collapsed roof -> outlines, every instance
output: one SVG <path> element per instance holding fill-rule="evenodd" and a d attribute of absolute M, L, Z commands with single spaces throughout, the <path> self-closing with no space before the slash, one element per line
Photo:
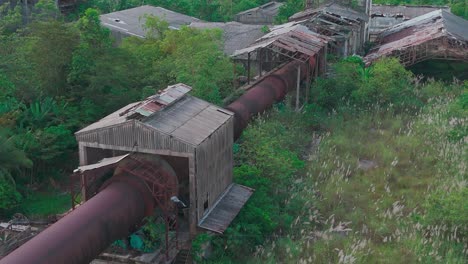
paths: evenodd
<path fill-rule="evenodd" d="M 437 6 L 423 5 L 419 6 L 397 5 L 399 6 L 391 5 L 379 5 L 375 4 L 377 5 L 372 5 L 371 13 L 371 17 L 401 17 L 406 20 L 412 19 L 419 16 L 429 13 L 436 10 L 443 9 L 448 11 L 451 9 L 446 6 Z"/>
<path fill-rule="evenodd" d="M 247 54 L 262 48 L 265 48 L 281 54 L 293 59 L 301 61 L 305 61 L 310 57 L 318 53 L 322 48 L 326 46 L 330 38 L 311 31 L 306 27 L 299 24 L 301 22 L 292 22 L 274 27 L 271 32 L 258 39 L 252 44 L 249 47 L 236 51 L 232 56 L 236 58 L 242 58 Z"/>
<path fill-rule="evenodd" d="M 366 63 L 369 64 L 382 57 L 389 56 L 399 57 L 404 66 L 408 66 L 427 59 L 440 59 L 468 61 L 468 21 L 456 16 L 445 10 L 437 10 L 396 25 L 385 30 L 380 34 L 377 40 L 378 46 L 373 49 L 365 58 Z"/>
<path fill-rule="evenodd" d="M 288 19 L 291 21 L 296 21 L 305 19 L 309 19 L 319 14 L 327 14 L 340 17 L 348 21 L 352 21 L 356 22 L 363 21 L 367 22 L 369 20 L 368 16 L 364 13 L 359 12 L 347 7 L 342 6 L 334 3 L 330 3 L 322 6 L 316 9 L 307 9 L 301 12 L 295 14 Z"/>

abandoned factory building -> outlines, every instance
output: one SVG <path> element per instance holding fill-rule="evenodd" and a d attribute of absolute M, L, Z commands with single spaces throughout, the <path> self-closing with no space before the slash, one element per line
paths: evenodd
<path fill-rule="evenodd" d="M 165 160 L 176 172 L 180 199 L 189 205 L 188 221 L 190 226 L 190 233 L 195 235 L 197 226 L 216 232 L 222 233 L 237 214 L 252 193 L 252 189 L 232 183 L 233 157 L 233 114 L 229 111 L 187 94 L 192 88 L 183 84 L 176 84 L 167 88 L 161 92 L 142 101 L 130 104 L 77 132 L 76 136 L 79 147 L 80 166 L 95 164 L 103 159 L 133 153 L 141 153 L 155 155 Z"/>

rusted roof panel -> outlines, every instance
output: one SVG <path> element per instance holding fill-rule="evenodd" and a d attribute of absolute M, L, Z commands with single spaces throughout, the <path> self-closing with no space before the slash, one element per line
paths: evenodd
<path fill-rule="evenodd" d="M 468 21 L 454 15 L 444 10 L 437 10 L 426 14 L 404 22 L 389 28 L 381 33 L 377 41 L 379 45 L 370 52 L 363 60 L 368 64 L 377 59 L 388 55 L 395 51 L 407 49 L 424 43 L 428 41 L 443 38 L 453 39 L 462 43 L 466 46 L 468 41 Z"/>
<path fill-rule="evenodd" d="M 364 13 L 359 12 L 347 7 L 345 7 L 335 3 L 330 3 L 322 6 L 316 9 L 307 9 L 303 11 L 297 13 L 290 17 L 289 20 L 292 21 L 307 19 L 319 13 L 323 13 L 330 14 L 346 19 L 350 21 L 354 21 L 356 22 L 363 21 L 367 22 L 369 20 L 368 16 Z"/>
<path fill-rule="evenodd" d="M 191 87 L 184 84 L 179 83 L 168 87 L 162 91 L 155 95 L 149 97 L 145 100 L 128 110 L 128 114 L 131 116 L 138 114 L 145 117 L 151 116 L 153 114 L 170 105 L 180 99 L 191 90 Z M 127 114 L 127 112 L 123 112 L 121 115 Z"/>
<path fill-rule="evenodd" d="M 412 19 L 419 16 L 423 15 L 436 10 L 443 9 L 448 11 L 451 9 L 447 6 L 439 6 L 421 5 L 417 6 L 399 5 L 398 6 L 392 5 L 385 5 L 373 4 L 371 10 L 371 17 L 375 16 L 388 17 L 402 17 L 406 20 Z"/>
<path fill-rule="evenodd" d="M 279 26 L 273 27 L 271 32 L 260 38 L 254 43 L 248 47 L 234 52 L 233 57 L 245 56 L 245 54 L 249 53 L 261 48 L 267 48 L 276 47 L 286 51 L 295 52 L 309 56 L 315 55 L 322 47 L 326 46 L 331 39 L 328 37 L 321 35 L 310 30 L 305 26 L 298 24 L 301 22 L 291 22 Z"/>
<path fill-rule="evenodd" d="M 205 215 L 199 222 L 199 227 L 218 233 L 223 233 L 227 228 L 253 193 L 254 190 L 248 187 L 236 184 L 231 184 L 223 194 Z"/>
<path fill-rule="evenodd" d="M 192 88 L 184 84 L 176 84 L 169 87 L 161 92 L 142 101 L 130 104 L 125 107 L 94 123 L 77 132 L 76 134 L 87 133 L 93 130 L 97 130 L 104 129 L 129 122 L 140 122 L 144 124 L 149 128 L 156 130 L 163 134 L 171 136 L 189 145 L 196 146 L 200 144 L 206 139 L 215 131 L 233 117 L 233 113 L 229 111 L 211 104 L 205 101 L 187 94 Z"/>

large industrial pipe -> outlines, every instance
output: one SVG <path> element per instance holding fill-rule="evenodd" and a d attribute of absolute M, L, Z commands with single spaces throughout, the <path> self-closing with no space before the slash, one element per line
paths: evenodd
<path fill-rule="evenodd" d="M 117 181 L 112 183 L 94 197 L 23 245 L 2 259 L 0 263 L 17 264 L 32 264 L 89 263 L 115 240 L 123 238 L 135 229 L 145 216 L 144 192 L 142 193 L 140 188 L 122 181 Z"/>
<path fill-rule="evenodd" d="M 95 196 L 23 245 L 5 257 L 0 260 L 0 264 L 78 264 L 90 262 L 116 240 L 124 238 L 136 230 L 142 223 L 144 218 L 152 214 L 156 204 L 165 207 L 172 206 L 163 202 L 170 202 L 170 197 L 177 194 L 177 178 L 173 170 L 168 163 L 156 156 L 147 156 L 140 154 L 136 154 L 120 163 L 116 169 L 114 175 Z M 158 204 L 149 187 L 159 179 L 163 180 L 169 183 L 156 191 L 165 196 Z M 139 175 L 145 176 L 145 172 L 149 172 L 148 177 L 154 177 L 154 182 L 150 179 L 143 180 Z"/>
<path fill-rule="evenodd" d="M 303 80 L 309 73 L 307 71 L 307 64 L 303 63 L 292 61 L 271 74 L 267 76 L 235 101 L 226 107 L 230 111 L 234 112 L 235 116 L 234 123 L 234 140 L 238 139 L 252 117 L 263 112 L 277 102 L 281 101 L 289 91 L 296 87 L 297 81 L 297 73 L 299 68 L 302 74 L 299 79 Z M 312 68 L 315 64 L 315 58 L 311 57 L 309 63 Z"/>
<path fill-rule="evenodd" d="M 153 194 L 147 186 L 148 182 L 125 172 L 125 170 L 115 170 L 120 172 L 109 181 L 106 186 L 95 196 L 26 243 L 5 257 L 0 260 L 0 264 L 33 264 L 89 263 L 113 242 L 126 236 L 140 226 L 145 216 L 152 212 L 156 204 Z M 265 78 L 238 99 L 231 104 L 227 108 L 235 113 L 235 125 L 234 138 L 238 138 L 252 116 L 264 111 L 276 102 L 282 100 L 287 93 L 295 87 L 297 82 L 296 73 L 300 66 L 302 74 L 306 72 L 305 63 L 291 62 Z M 176 175 L 167 163 L 151 160 L 158 168 L 158 172 L 166 175 Z M 312 57 L 309 64 L 314 67 L 315 61 Z M 306 74 L 302 75 L 301 79 L 305 78 Z M 162 175 L 154 175 L 158 177 Z"/>

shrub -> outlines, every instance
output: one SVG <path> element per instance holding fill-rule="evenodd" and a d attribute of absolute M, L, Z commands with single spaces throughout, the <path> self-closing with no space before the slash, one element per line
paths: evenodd
<path fill-rule="evenodd" d="M 436 226 L 436 225 L 441 226 L 446 225 L 450 229 L 457 227 L 459 228 L 460 236 L 461 237 L 467 238 L 468 232 L 468 189 L 465 185 L 461 187 L 457 187 L 453 190 L 448 192 L 441 190 L 434 193 L 430 194 L 425 204 L 426 212 L 423 222 L 427 225 Z"/>

